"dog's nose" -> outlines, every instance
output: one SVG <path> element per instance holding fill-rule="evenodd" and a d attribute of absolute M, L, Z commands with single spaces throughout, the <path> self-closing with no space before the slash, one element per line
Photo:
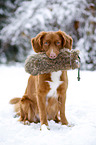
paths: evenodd
<path fill-rule="evenodd" d="M 51 59 L 55 59 L 57 57 L 56 53 L 52 52 L 54 51 L 52 50 L 49 57 Z"/>
<path fill-rule="evenodd" d="M 58 56 L 54 53 L 51 53 L 50 55 L 50 59 L 54 59 Z"/>

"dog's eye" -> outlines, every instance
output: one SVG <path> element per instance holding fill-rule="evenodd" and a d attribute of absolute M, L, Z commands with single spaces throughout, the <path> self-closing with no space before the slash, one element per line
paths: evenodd
<path fill-rule="evenodd" d="M 57 45 L 61 45 L 60 44 L 59 40 L 58 42 L 56 42 Z"/>
<path fill-rule="evenodd" d="M 44 45 L 48 45 L 48 42 L 45 42 Z"/>

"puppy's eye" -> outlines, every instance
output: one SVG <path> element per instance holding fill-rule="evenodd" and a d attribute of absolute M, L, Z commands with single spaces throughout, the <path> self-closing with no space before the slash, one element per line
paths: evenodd
<path fill-rule="evenodd" d="M 48 45 L 48 42 L 45 42 L 44 45 Z"/>
<path fill-rule="evenodd" d="M 56 42 L 57 45 L 61 45 L 60 44 L 59 40 L 58 42 Z"/>

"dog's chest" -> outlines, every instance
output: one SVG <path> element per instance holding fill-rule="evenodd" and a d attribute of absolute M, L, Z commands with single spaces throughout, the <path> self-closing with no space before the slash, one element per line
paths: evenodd
<path fill-rule="evenodd" d="M 47 97 L 57 97 L 57 89 L 62 83 L 62 81 L 60 81 L 60 77 L 62 73 L 62 71 L 57 71 L 59 72 L 52 72 L 51 75 L 51 81 L 46 81 L 48 82 L 50 86 L 50 90 L 47 95 Z"/>

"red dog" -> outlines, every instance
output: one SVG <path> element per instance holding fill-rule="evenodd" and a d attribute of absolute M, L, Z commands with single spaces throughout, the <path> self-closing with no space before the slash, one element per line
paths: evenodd
<path fill-rule="evenodd" d="M 59 72 L 55 72 L 44 74 L 42 74 L 37 76 L 33 76 L 31 75 L 28 81 L 27 87 L 24 96 L 19 100 L 20 108 L 20 116 L 21 116 L 20 120 L 23 121 L 27 120 L 31 122 L 38 122 L 38 120 L 40 116 L 41 127 L 44 123 L 47 127 L 48 126 L 48 122 L 47 119 L 52 119 L 58 122 L 58 115 L 59 115 L 61 123 L 66 125 L 69 123 L 68 122 L 65 115 L 65 109 L 66 93 L 68 84 L 67 71 L 57 71 Z M 31 40 L 32 45 L 35 52 L 37 53 L 42 52 L 46 52 L 46 54 L 50 59 L 54 59 L 58 56 L 60 49 L 64 48 L 68 48 L 70 51 L 72 47 L 72 38 L 65 33 L 61 31 L 56 31 L 58 32 L 43 32 L 39 33 L 36 37 Z M 47 106 L 46 104 L 46 100 L 48 100 Z M 14 99 L 13 100 L 13 104 L 14 102 L 14 100 L 16 101 L 16 99 Z M 12 104 L 12 99 L 11 101 Z M 18 101 L 17 102 L 15 102 L 16 104 Z M 38 116 L 39 113 L 39 117 Z"/>

